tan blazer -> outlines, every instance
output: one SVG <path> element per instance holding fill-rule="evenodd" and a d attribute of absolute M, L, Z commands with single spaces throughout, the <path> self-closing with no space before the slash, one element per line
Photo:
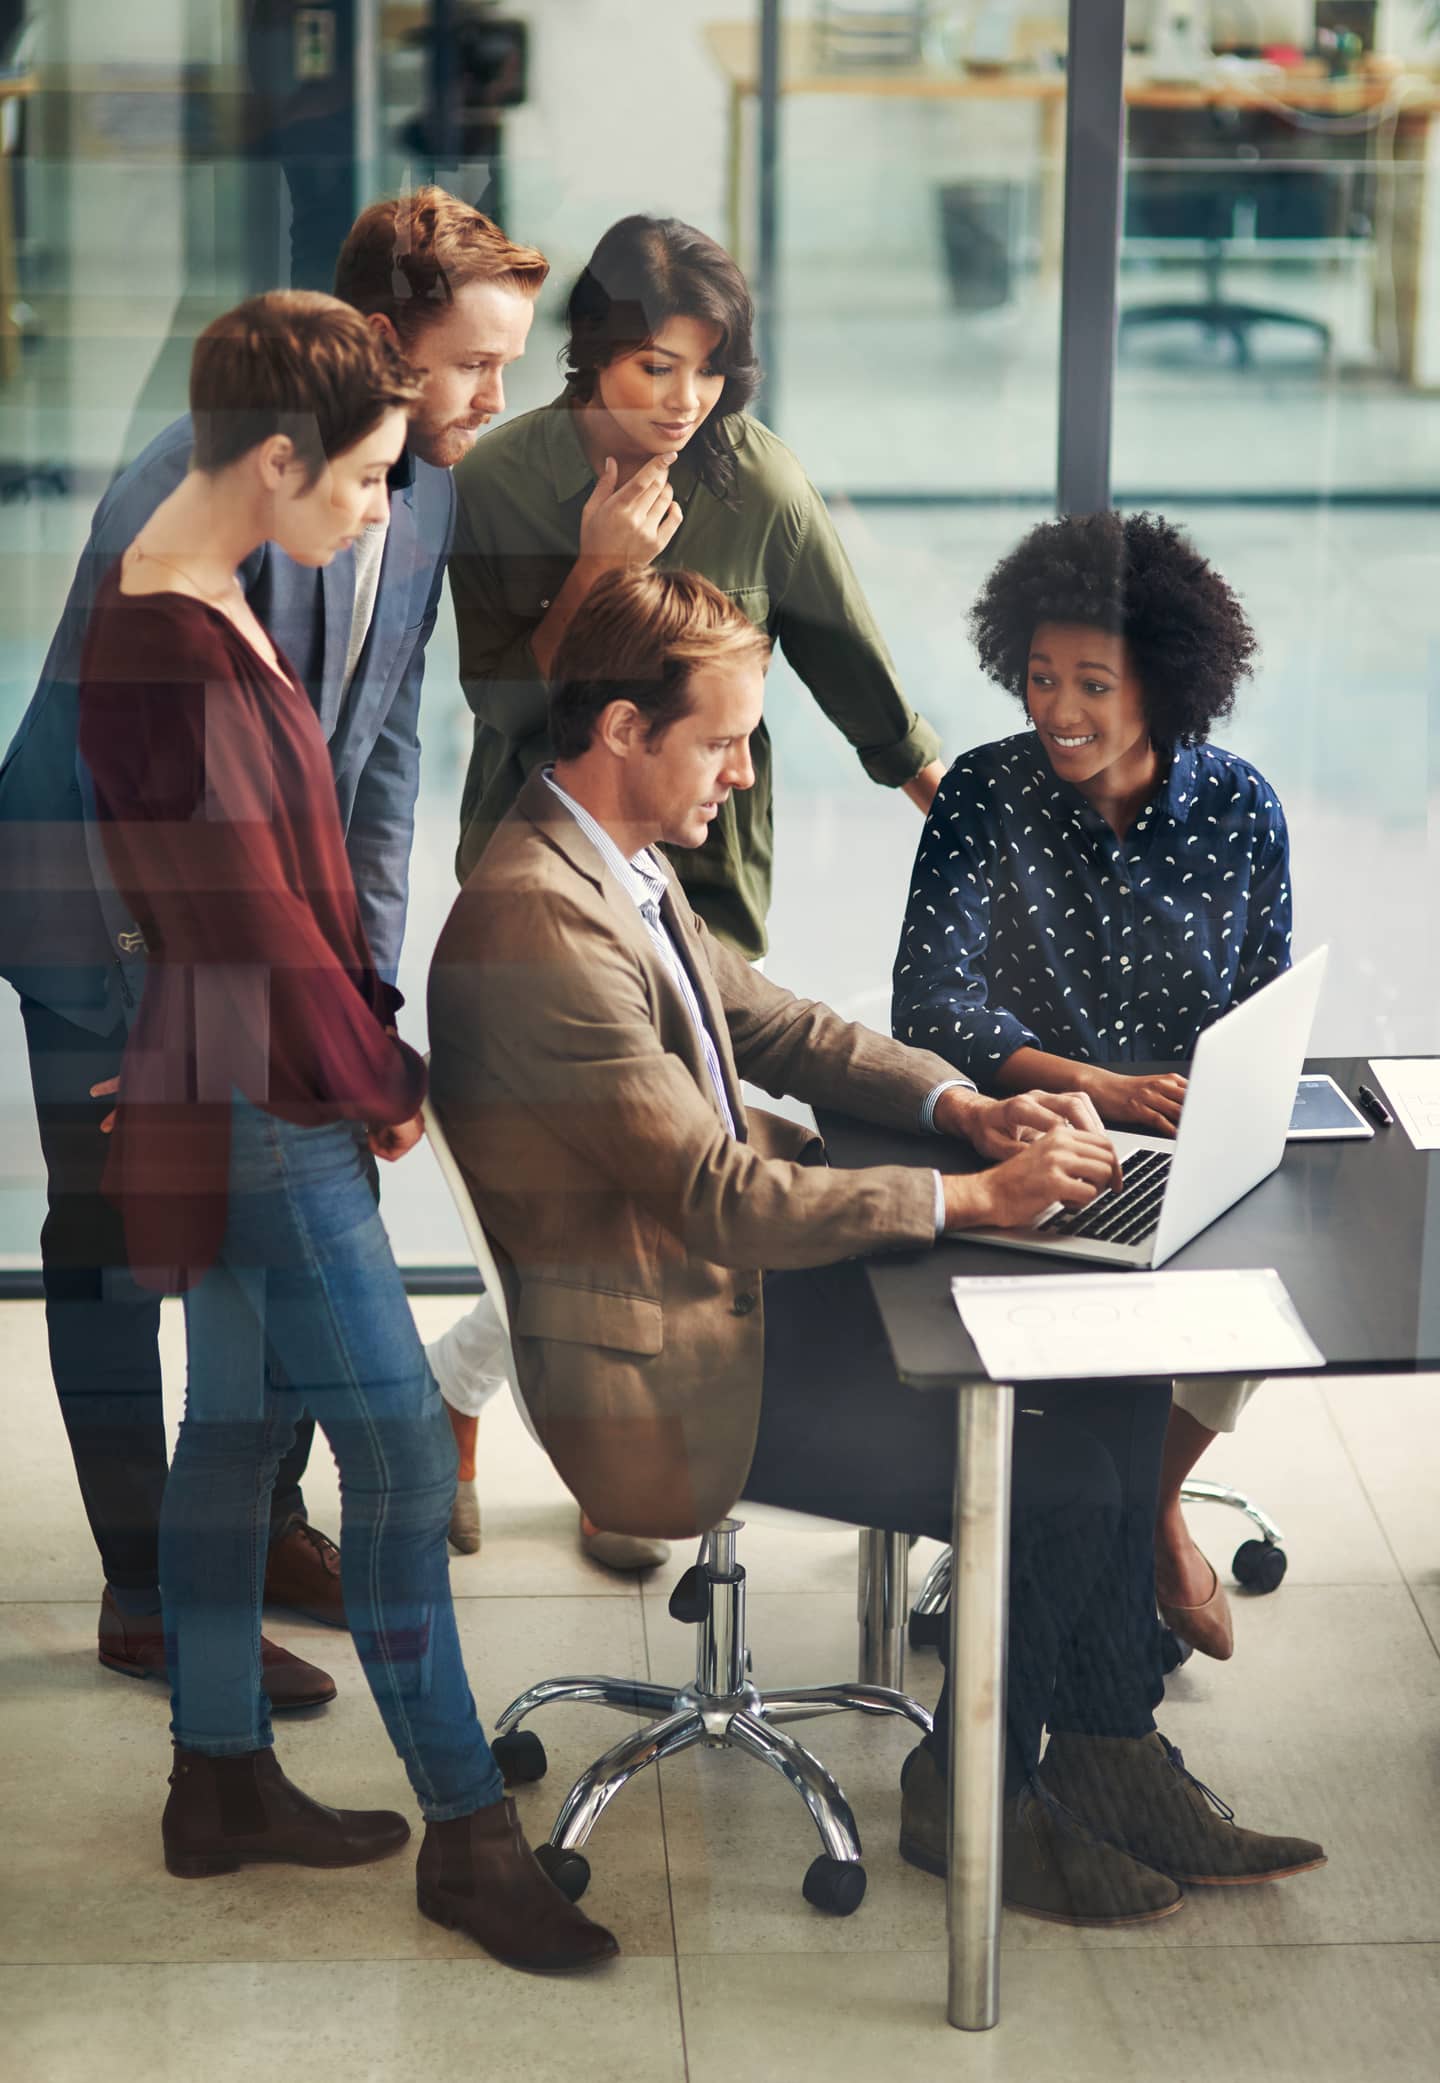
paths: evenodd
<path fill-rule="evenodd" d="M 662 909 L 688 969 L 720 1056 L 737 1135 L 727 1133 L 691 1017 L 631 898 L 537 770 L 458 896 L 438 945 L 430 977 L 431 1096 L 499 1258 L 512 1320 L 519 1385 L 544 1445 L 588 1515 L 607 1529 L 679 1537 L 705 1530 L 741 1495 L 753 1452 L 761 1397 L 764 1341 L 763 1270 L 817 1266 L 877 1249 L 920 1246 L 934 1241 L 934 1180 L 928 1169 L 893 1166 L 833 1173 L 814 1163 L 819 1139 L 792 1123 L 744 1106 L 739 1080 L 891 1126 L 916 1127 L 925 1095 L 955 1071 L 941 1059 L 878 1036 L 774 985 L 710 936 L 673 879 Z M 817 1425 L 824 1422 L 824 1381 L 815 1383 Z"/>

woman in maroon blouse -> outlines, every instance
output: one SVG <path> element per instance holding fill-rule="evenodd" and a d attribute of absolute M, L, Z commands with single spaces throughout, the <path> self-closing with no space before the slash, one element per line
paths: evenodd
<path fill-rule="evenodd" d="M 445 1540 L 455 1481 L 455 1448 L 367 1179 L 366 1148 L 393 1159 L 419 1140 L 424 1064 L 393 1032 L 399 996 L 377 979 L 361 925 L 326 750 L 314 709 L 246 601 L 235 570 L 267 538 L 304 565 L 321 566 L 387 513 L 387 484 L 417 392 L 411 373 L 357 313 L 325 296 L 279 292 L 239 306 L 200 336 L 192 365 L 193 467 L 102 582 L 88 630 L 80 693 L 80 734 L 111 866 L 149 951 L 143 997 L 124 1060 L 106 1186 L 122 1208 L 132 1272 L 150 1285 L 184 1292 L 190 1361 L 186 1410 L 164 1499 L 159 1547 L 176 1748 L 163 1832 L 168 1869 L 186 1877 L 230 1871 L 246 1859 L 353 1865 L 398 1849 L 410 1832 L 400 1814 L 331 1810 L 301 1794 L 276 1764 L 260 1670 L 260 1594 L 269 1488 L 302 1409 L 326 1430 L 341 1469 L 344 1603 L 365 1673 L 427 1823 L 417 1876 L 420 1908 L 516 1966 L 579 1967 L 611 1955 L 616 1942 L 562 1896 L 529 1854 L 469 1694 L 451 1602 Z"/>

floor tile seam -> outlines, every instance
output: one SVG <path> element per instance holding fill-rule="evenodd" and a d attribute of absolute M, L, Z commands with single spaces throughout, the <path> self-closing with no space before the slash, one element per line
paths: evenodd
<path fill-rule="evenodd" d="M 151 1967 L 206 1971 L 218 1968 L 330 1968 L 342 1965 L 473 1968 L 487 1963 L 468 1953 L 436 1956 L 382 1954 L 322 1955 L 302 1958 L 249 1955 L 197 1959 L 151 1956 L 110 1959 L 0 1959 L 0 1975 L 49 1968 L 75 1971 Z M 1025 1957 L 1100 1957 L 1116 1953 L 1169 1958 L 1181 1955 L 1264 1952 L 1326 1952 L 1346 1950 L 1440 1950 L 1440 1937 L 1430 1938 L 1272 1940 L 1240 1939 L 1218 1943 L 1158 1945 L 1123 1939 L 1114 1944 L 1001 1948 L 1006 1962 Z M 673 1962 L 678 1969 L 691 1960 L 728 1959 L 835 1960 L 945 1958 L 944 1945 L 867 1948 L 857 1952 L 850 1949 L 765 1949 L 678 1948 L 674 1951 L 627 1949 L 621 1957 L 632 1961 Z"/>
<path fill-rule="evenodd" d="M 265 1956 L 229 1956 L 221 1958 L 184 1959 L 146 1956 L 118 1959 L 44 1960 L 0 1960 L 0 1975 L 52 1968 L 78 1972 L 96 1969 L 126 1971 L 141 1967 L 169 1968 L 190 1970 L 301 1968 L 328 1969 L 340 1966 L 395 1967 L 452 1967 L 472 1970 L 477 1966 L 498 1967 L 502 1964 L 488 1959 L 477 1950 L 463 1954 L 430 1956 L 380 1954 L 326 1955 L 302 1958 Z M 674 1957 L 669 1951 L 641 1951 L 633 1947 L 622 1947 L 621 1960 L 670 1964 Z"/>
<path fill-rule="evenodd" d="M 1146 1943 L 1143 1939 L 1118 1937 L 1114 1943 L 1065 1946 L 1002 1947 L 1002 1969 L 1020 1958 L 1101 1958 L 1112 1954 L 1165 1958 L 1201 1954 L 1326 1952 L 1346 1950 L 1409 1949 L 1440 1951 L 1440 1937 L 1431 1938 L 1274 1940 L 1240 1939 L 1221 1942 L 1201 1941 L 1186 1945 Z M 947 1949 L 943 1945 L 867 1948 L 857 1951 L 846 1948 L 819 1950 L 784 1948 L 753 1949 L 683 1948 L 677 1956 L 680 1965 L 692 1960 L 729 1959 L 739 1960 L 772 1959 L 818 1961 L 945 1959 Z"/>
<path fill-rule="evenodd" d="M 663 1769 L 657 1761 L 655 1768 L 656 1788 L 674 1971 L 677 2012 L 685 2083 L 691 2083 L 691 2070 L 683 1998 L 679 1969 L 679 1935 L 665 1802 Z M 641 1583 L 636 1586 L 639 1598 L 646 1679 L 656 1683 L 651 1647 L 650 1622 L 651 1603 L 660 1596 L 660 1586 Z"/>
<path fill-rule="evenodd" d="M 1324 1394 L 1322 1377 L 1322 1403 L 1332 1428 L 1353 1471 L 1358 1485 L 1388 1553 L 1435 1650 L 1440 1656 L 1440 1642 L 1432 1632 L 1416 1595 L 1416 1589 L 1397 1552 L 1365 1476 L 1358 1464 L 1328 1396 Z"/>
<path fill-rule="evenodd" d="M 567 1590 L 523 1592 L 452 1592 L 452 1602 L 458 1605 L 468 1602 L 585 1601 L 603 1601 L 620 1604 L 637 1598 L 636 1590 L 627 1588 L 614 1591 Z M 29 1597 L 0 1594 L 0 1606 L 71 1606 L 89 1609 L 99 1603 L 99 1593 L 82 1597 Z M 266 1630 L 276 1626 L 288 1629 L 297 1624 L 284 1613 L 272 1613 L 267 1610 L 263 1618 Z M 338 1638 L 343 1630 L 328 1627 L 314 1637 L 315 1641 Z"/>

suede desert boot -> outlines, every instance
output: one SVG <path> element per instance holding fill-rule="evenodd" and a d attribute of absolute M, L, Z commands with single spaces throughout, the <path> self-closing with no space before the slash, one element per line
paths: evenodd
<path fill-rule="evenodd" d="M 595 1923 L 565 1897 L 539 1865 L 522 1832 L 513 1800 L 507 1797 L 458 1819 L 427 1823 L 417 1865 L 417 1903 L 423 1916 L 469 1936 L 501 1964 L 531 1972 L 563 1972 L 592 1967 L 619 1954 L 614 1934 Z"/>
<path fill-rule="evenodd" d="M 1027 1787 L 1004 1805 L 1003 1886 L 1004 1906 L 1038 1919 L 1080 1926 L 1111 1927 L 1153 1921 L 1181 1908 L 1184 1895 L 1171 1879 L 1100 1840 L 1052 1800 Z M 930 1751 L 921 1745 L 907 1759 L 902 1778 L 901 1856 L 923 1870 L 943 1876 L 946 1866 L 946 1783 Z"/>
<path fill-rule="evenodd" d="M 1269 1835 L 1237 1826 L 1231 1809 L 1185 1769 L 1182 1754 L 1157 1731 L 1141 1738 L 1100 1737 L 1067 1732 L 1053 1734 L 1038 1773 L 1044 1789 L 1082 1819 L 1101 1838 L 1187 1885 L 1242 1885 L 1288 1877 L 1325 1864 L 1322 1845 L 1300 1837 Z"/>
<path fill-rule="evenodd" d="M 368 1863 L 398 1850 L 411 1836 L 408 1821 L 397 1812 L 336 1810 L 311 1799 L 288 1780 L 270 1748 L 230 1757 L 213 1757 L 176 1747 L 162 1832 L 167 1870 L 176 1877 L 197 1878 L 232 1872 L 247 1863 L 288 1863 L 317 1867 L 340 1867 Z"/>

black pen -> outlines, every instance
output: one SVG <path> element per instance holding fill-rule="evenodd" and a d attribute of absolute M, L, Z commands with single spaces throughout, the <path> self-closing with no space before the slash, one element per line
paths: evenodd
<path fill-rule="evenodd" d="M 1394 1116 L 1385 1104 L 1369 1086 L 1361 1082 L 1357 1088 L 1356 1096 L 1360 1106 L 1379 1127 L 1386 1128 L 1394 1125 Z"/>

